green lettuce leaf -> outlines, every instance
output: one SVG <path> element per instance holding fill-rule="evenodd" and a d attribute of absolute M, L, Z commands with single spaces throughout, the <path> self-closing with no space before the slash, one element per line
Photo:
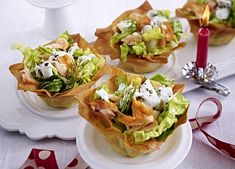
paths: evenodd
<path fill-rule="evenodd" d="M 157 10 L 156 13 L 158 15 L 166 17 L 168 19 L 170 19 L 170 13 L 172 13 L 168 10 Z"/>
<path fill-rule="evenodd" d="M 45 89 L 49 91 L 50 92 L 58 92 L 62 91 L 62 89 L 64 85 L 64 83 L 62 79 L 57 78 L 53 79 L 51 78 L 49 79 L 48 79 L 44 81 L 41 82 L 40 87 L 41 89 Z"/>
<path fill-rule="evenodd" d="M 175 81 L 173 80 L 168 79 L 167 76 L 166 76 L 162 74 L 158 74 L 154 75 L 152 78 L 151 76 L 151 80 L 155 81 L 163 85 L 168 86 L 172 85 Z"/>
<path fill-rule="evenodd" d="M 147 53 L 147 51 L 146 46 L 144 42 L 139 42 L 141 43 L 138 43 L 132 46 L 133 52 L 137 55 L 146 55 Z"/>
<path fill-rule="evenodd" d="M 109 89 L 108 90 L 108 86 L 107 83 L 103 83 L 97 87 L 96 91 L 103 89 L 104 90 L 108 93 L 111 93 Z M 94 96 L 94 100 L 99 100 L 101 97 L 95 92 Z"/>
<path fill-rule="evenodd" d="M 94 63 L 95 67 L 95 69 L 94 73 L 95 73 L 99 70 L 101 70 L 99 69 L 105 65 L 105 58 L 101 57 L 94 57 L 94 59 L 93 57 L 91 61 Z"/>
<path fill-rule="evenodd" d="M 230 16 L 233 27 L 235 27 L 235 0 L 232 0 L 232 6 L 230 14 Z"/>
<path fill-rule="evenodd" d="M 117 25 L 120 31 L 123 33 L 127 32 L 132 33 L 136 31 L 137 30 L 137 26 L 135 21 L 131 20 L 124 20 L 120 22 L 117 24 Z M 120 24 L 121 24 L 124 23 L 125 27 L 121 27 Z"/>
<path fill-rule="evenodd" d="M 183 33 L 183 29 L 181 24 L 179 20 L 175 20 L 171 22 L 174 34 L 179 33 Z"/>
<path fill-rule="evenodd" d="M 85 50 L 81 48 L 79 48 L 75 50 L 73 54 L 74 58 L 76 59 L 80 56 L 88 55 L 92 54 L 92 53 L 88 47 L 86 50 Z"/>
<path fill-rule="evenodd" d="M 161 32 L 161 28 L 159 27 L 154 27 L 154 28 L 143 33 L 144 42 L 145 41 L 156 40 L 164 38 L 163 37 L 163 36 Z"/>
<path fill-rule="evenodd" d="M 173 124 L 177 122 L 177 117 L 185 113 L 189 105 L 189 103 L 187 99 L 181 94 L 177 93 L 169 102 L 168 106 L 159 116 L 158 120 L 159 124 L 154 127 L 151 131 L 134 131 L 133 134 L 136 143 L 140 143 L 150 139 L 153 138 L 158 138 L 162 134 L 173 126 Z"/>
<path fill-rule="evenodd" d="M 128 85 L 128 81 L 127 76 L 123 75 L 119 75 L 121 76 L 117 76 L 115 79 L 115 84 L 117 88 L 121 83 L 122 83 L 126 85 Z"/>
<path fill-rule="evenodd" d="M 197 3 L 205 3 L 209 0 L 196 0 Z"/>
<path fill-rule="evenodd" d="M 73 54 L 73 55 L 75 59 L 79 57 L 79 56 L 83 56 L 84 54 L 84 50 L 81 48 L 79 48 L 75 50 Z"/>
<path fill-rule="evenodd" d="M 63 38 L 67 40 L 70 45 L 70 47 L 73 43 L 73 39 L 72 36 L 67 32 L 69 31 L 65 31 L 65 32 L 59 35 L 59 38 Z"/>
<path fill-rule="evenodd" d="M 154 55 L 160 55 L 165 53 L 171 50 L 172 48 L 173 47 L 166 46 L 166 47 L 162 49 L 163 48 L 160 48 L 156 47 L 151 50 L 151 52 L 148 52 Z"/>
<path fill-rule="evenodd" d="M 120 34 L 122 33 L 117 33 L 113 35 L 110 40 L 110 46 L 113 48 L 115 48 L 115 44 L 116 44 L 121 41 L 121 39 L 129 35 L 130 34 L 124 34 L 126 33 Z"/>
<path fill-rule="evenodd" d="M 52 48 L 47 48 L 43 46 L 39 46 L 36 50 L 38 50 L 41 56 L 42 55 L 49 55 L 50 56 L 52 54 L 53 50 Z"/>
<path fill-rule="evenodd" d="M 41 63 L 41 59 L 39 57 L 40 53 L 36 50 L 34 50 L 31 48 L 22 44 L 14 44 L 12 45 L 12 49 L 14 49 L 18 50 L 22 53 L 24 57 L 23 62 L 24 66 L 26 66 L 29 70 L 30 72 L 34 72 L 34 69 L 36 65 Z"/>
<path fill-rule="evenodd" d="M 132 111 L 131 113 L 131 106 L 133 97 L 136 89 L 131 85 L 127 86 L 119 93 L 120 98 L 118 102 L 118 107 L 121 112 L 127 115 L 131 115 Z"/>
<path fill-rule="evenodd" d="M 130 50 L 130 48 L 127 44 L 123 43 L 124 44 L 120 45 L 120 51 L 121 53 L 120 58 L 121 62 L 126 62 L 128 54 Z"/>
<path fill-rule="evenodd" d="M 113 48 L 115 48 L 115 44 L 116 44 L 122 40 L 120 39 L 122 39 L 131 34 L 137 31 L 137 26 L 135 21 L 129 20 L 124 20 L 126 21 L 121 21 L 123 22 L 127 21 L 127 22 L 131 23 L 129 24 L 130 26 L 126 28 L 121 30 L 121 33 L 117 33 L 112 36 L 110 40 L 110 46 Z"/>
<path fill-rule="evenodd" d="M 140 77 L 136 77 L 132 79 L 131 83 L 134 87 L 138 87 L 141 86 L 142 79 Z"/>
<path fill-rule="evenodd" d="M 93 62 L 89 61 L 84 65 L 83 65 L 81 77 L 80 78 L 82 79 L 82 83 L 86 83 L 90 82 L 91 78 L 94 74 L 96 69 L 96 66 Z"/>

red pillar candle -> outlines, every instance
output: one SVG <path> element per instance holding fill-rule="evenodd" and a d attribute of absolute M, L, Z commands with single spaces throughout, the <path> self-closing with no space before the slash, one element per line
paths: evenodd
<path fill-rule="evenodd" d="M 201 68 L 205 68 L 207 63 L 208 50 L 208 46 L 209 40 L 210 32 L 208 28 L 203 28 L 205 27 L 201 28 L 200 28 L 198 32 L 198 42 L 197 51 L 196 66 Z"/>

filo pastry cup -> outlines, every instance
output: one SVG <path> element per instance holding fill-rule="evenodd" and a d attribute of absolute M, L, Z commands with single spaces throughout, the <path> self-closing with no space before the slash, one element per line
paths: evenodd
<path fill-rule="evenodd" d="M 40 82 L 38 81 L 29 82 L 23 78 L 24 74 L 24 71 L 23 71 L 25 67 L 23 63 L 18 63 L 11 65 L 9 68 L 10 72 L 14 75 L 18 82 L 17 86 L 18 90 L 22 90 L 25 92 L 27 91 L 32 92 L 36 94 L 47 104 L 52 107 L 62 108 L 66 108 L 70 107 L 75 104 L 77 104 L 77 99 L 76 101 L 75 95 L 84 91 L 90 88 L 99 78 L 105 74 L 110 72 L 111 71 L 110 67 L 106 64 L 104 63 L 100 68 L 93 76 L 90 81 L 90 82 L 79 85 L 72 88 L 68 90 L 61 92 L 49 92 L 48 90 L 44 89 L 40 89 Z M 94 47 L 89 44 L 84 38 L 79 35 L 81 34 L 75 34 L 71 36 L 74 42 L 76 42 L 80 48 L 85 49 L 89 48 L 91 52 L 97 56 L 97 57 L 101 57 L 98 52 L 94 49 Z M 50 42 L 44 46 L 49 45 L 54 43 L 54 41 Z"/>
<path fill-rule="evenodd" d="M 132 107 L 133 115 L 127 115 L 121 112 L 115 108 L 114 103 L 108 103 L 103 100 L 94 101 L 94 96 L 97 89 L 90 89 L 77 96 L 76 96 L 79 102 L 79 111 L 80 115 L 84 118 L 96 128 L 98 132 L 102 133 L 102 135 L 106 138 L 107 142 L 111 145 L 114 150 L 123 156 L 132 157 L 136 157 L 142 155 L 147 154 L 159 149 L 161 144 L 162 144 L 166 141 L 168 136 L 163 139 L 157 138 L 152 138 L 145 141 L 136 143 L 133 135 L 125 134 L 125 130 L 117 126 L 117 124 L 125 125 L 136 129 L 140 127 L 140 125 L 147 125 L 143 128 L 150 128 L 156 123 L 147 124 L 146 118 L 149 113 L 147 110 L 149 106 L 144 106 L 139 102 L 133 99 Z M 145 77 L 127 73 L 117 68 L 113 68 L 112 74 L 110 78 L 106 83 L 110 91 L 114 91 L 118 89 L 115 85 L 115 78 L 118 76 L 127 76 L 128 82 L 136 78 L 141 78 L 142 84 L 146 78 Z M 183 124 L 187 121 L 187 114 L 188 106 L 183 113 L 183 114 L 177 117 L 177 122 L 173 124 L 171 128 L 174 131 L 179 126 Z M 180 93 L 183 91 L 184 85 L 175 83 L 172 87 L 174 93 Z M 154 85 L 156 87 L 162 86 L 156 82 Z M 92 106 L 99 105 L 97 109 Z M 102 111 L 99 112 L 98 108 L 102 108 Z M 115 112 L 115 116 L 111 115 Z"/>
<path fill-rule="evenodd" d="M 96 29 L 95 36 L 96 34 L 97 38 L 94 44 L 94 46 L 100 54 L 109 55 L 112 59 L 116 59 L 119 58 L 120 60 L 120 48 L 116 44 L 114 48 L 110 46 L 110 41 L 112 37 L 117 31 L 117 24 L 122 21 L 126 19 L 130 19 L 136 21 L 138 29 L 139 29 L 148 23 L 151 19 L 147 18 L 147 12 L 154 9 L 152 7 L 147 0 L 142 5 L 135 9 L 129 10 L 123 13 L 114 20 L 110 25 L 105 28 L 100 28 Z M 134 54 L 128 54 L 127 60 L 126 61 L 121 63 L 120 67 L 126 68 L 125 69 L 133 71 L 137 73 L 144 73 L 151 72 L 155 70 L 163 65 L 168 63 L 168 59 L 174 50 L 181 48 L 185 46 L 185 43 L 181 42 L 178 45 L 165 52 L 161 54 L 155 55 L 149 54 L 146 56 L 138 56 Z"/>
<path fill-rule="evenodd" d="M 198 30 L 200 29 L 201 25 L 201 19 L 205 9 L 206 5 L 208 5 L 210 9 L 210 12 L 215 11 L 216 5 L 216 1 L 212 0 L 210 0 L 206 3 L 197 3 L 196 0 L 188 0 L 182 8 L 176 9 L 176 15 L 177 17 L 181 17 L 187 19 L 189 23 L 191 31 L 196 39 L 198 38 Z M 209 21 L 207 28 L 210 30 L 209 45 L 214 46 L 220 46 L 224 45 L 228 43 L 234 38 L 235 34 L 235 29 L 231 23 L 232 22 L 217 23 L 211 22 Z"/>

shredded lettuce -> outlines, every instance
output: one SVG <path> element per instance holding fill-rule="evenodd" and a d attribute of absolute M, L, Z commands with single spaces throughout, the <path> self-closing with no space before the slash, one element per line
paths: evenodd
<path fill-rule="evenodd" d="M 22 53 L 24 57 L 23 62 L 24 66 L 26 66 L 29 70 L 30 72 L 34 72 L 34 69 L 36 65 L 41 63 L 41 59 L 39 57 L 40 53 L 36 50 L 34 50 L 31 48 L 22 44 L 14 44 L 12 45 L 12 49 L 14 49 L 18 50 Z"/>
<path fill-rule="evenodd" d="M 124 20 L 120 22 L 117 24 L 117 25 L 119 29 L 122 33 L 127 32 L 132 33 L 136 31 L 137 30 L 137 26 L 135 21 L 131 20 Z"/>
<path fill-rule="evenodd" d="M 179 33 L 183 33 L 183 29 L 181 24 L 179 20 L 175 20 L 173 21 L 172 22 L 172 26 L 174 34 Z"/>
<path fill-rule="evenodd" d="M 131 106 L 133 97 L 136 90 L 136 88 L 135 88 L 131 85 L 127 86 L 125 86 L 124 90 L 123 90 L 119 93 L 120 98 L 118 102 L 118 107 L 121 112 L 127 115 L 131 115 L 132 111 L 131 113 Z"/>
<path fill-rule="evenodd" d="M 130 34 L 122 33 L 124 34 L 118 33 L 117 33 L 113 35 L 110 40 L 110 46 L 113 48 L 115 48 L 115 44 L 116 44 L 121 41 L 121 39 L 129 35 Z"/>
<path fill-rule="evenodd" d="M 141 86 L 142 79 L 140 77 L 136 77 L 132 79 L 131 83 L 134 87 L 138 87 Z"/>
<path fill-rule="evenodd" d="M 161 74 L 158 74 L 154 75 L 152 78 L 151 76 L 151 80 L 155 81 L 163 85 L 168 86 L 172 85 L 175 81 L 173 80 L 168 79 L 165 75 Z"/>
<path fill-rule="evenodd" d="M 95 69 L 96 71 L 96 65 L 92 62 L 90 61 L 84 65 L 83 66 L 82 73 L 80 78 L 82 79 L 82 83 L 86 83 L 90 82 L 91 78 L 94 74 Z"/>
<path fill-rule="evenodd" d="M 68 33 L 68 31 L 63 32 L 65 33 L 60 34 L 58 38 L 63 38 L 67 40 L 70 45 L 71 45 L 73 44 L 73 40 L 72 36 Z"/>
<path fill-rule="evenodd" d="M 161 32 L 161 28 L 159 27 L 154 27 L 154 28 L 143 33 L 144 42 L 145 41 L 156 40 L 164 38 L 163 37 L 163 36 Z"/>
<path fill-rule="evenodd" d="M 196 0 L 197 3 L 205 3 L 209 0 Z"/>
<path fill-rule="evenodd" d="M 104 90 L 108 93 L 110 93 L 110 89 L 109 91 L 107 83 L 103 83 L 97 87 L 96 91 L 103 89 Z M 95 91 L 94 98 L 94 100 L 97 100 L 101 98 Z"/>
<path fill-rule="evenodd" d="M 129 26 L 122 29 L 121 28 L 121 33 L 117 33 L 112 36 L 110 40 L 110 46 L 113 48 L 115 48 L 115 44 L 116 44 L 122 40 L 120 39 L 122 39 L 131 34 L 137 31 L 137 26 L 135 21 L 129 20 L 123 20 L 125 21 L 121 21 L 119 24 L 122 22 L 128 21 L 126 22 L 130 23 L 128 24 Z"/>
<path fill-rule="evenodd" d="M 130 50 L 130 48 L 127 44 L 123 43 L 124 44 L 120 45 L 120 53 L 121 51 L 120 59 L 122 62 L 126 62 L 128 54 Z"/>
<path fill-rule="evenodd" d="M 137 43 L 131 46 L 129 46 L 125 43 L 124 42 L 121 46 L 120 44 L 120 53 L 121 51 L 120 59 L 122 62 L 126 62 L 129 52 L 130 54 L 141 55 L 143 56 L 147 54 L 147 51 L 146 46 L 144 42 L 139 42 L 141 43 Z"/>
<path fill-rule="evenodd" d="M 41 82 L 40 87 L 42 89 L 48 90 L 50 92 L 60 92 L 62 89 L 64 85 L 64 84 L 63 80 L 59 78 L 56 78 L 52 79 L 54 78 L 50 78 L 46 80 Z"/>
<path fill-rule="evenodd" d="M 157 47 L 153 48 L 151 52 L 148 52 L 154 55 L 160 55 L 166 52 L 167 52 L 173 48 L 171 47 L 167 46 L 169 47 L 166 46 L 165 48 L 161 48 Z"/>
<path fill-rule="evenodd" d="M 159 40 L 151 40 L 147 42 L 146 43 L 146 47 L 148 52 L 151 53 L 155 51 L 155 49 L 159 42 Z"/>
<path fill-rule="evenodd" d="M 140 143 L 150 139 L 153 138 L 157 138 L 162 135 L 162 134 L 173 126 L 173 124 L 177 122 L 177 117 L 184 114 L 186 111 L 189 105 L 189 103 L 187 99 L 181 94 L 177 93 L 169 102 L 168 107 L 159 115 L 158 120 L 159 124 L 158 124 L 150 131 L 134 131 L 133 134 L 134 138 L 136 143 Z"/>
<path fill-rule="evenodd" d="M 230 11 L 231 21 L 234 28 L 235 26 L 235 0 L 232 0 L 232 4 L 231 13 Z"/>
<path fill-rule="evenodd" d="M 166 17 L 168 19 L 170 19 L 170 13 L 172 13 L 168 10 L 157 10 L 156 13 L 158 15 Z"/>
<path fill-rule="evenodd" d="M 144 42 L 139 42 L 141 43 L 138 43 L 132 46 L 132 48 L 135 54 L 138 55 L 146 55 L 147 53 L 146 46 Z"/>
<path fill-rule="evenodd" d="M 115 79 L 115 84 L 117 88 L 121 83 L 122 83 L 126 85 L 128 84 L 128 81 L 127 76 L 121 75 L 119 77 L 118 75 Z"/>
<path fill-rule="evenodd" d="M 81 84 L 84 84 L 90 82 L 94 74 L 103 66 L 105 62 L 104 58 L 100 57 L 101 58 L 96 57 L 89 60 L 88 60 L 85 62 L 80 62 L 80 60 L 75 60 L 74 64 L 68 68 L 67 72 L 66 73 L 66 90 L 72 88 Z"/>
<path fill-rule="evenodd" d="M 41 54 L 39 55 L 45 55 L 50 56 L 52 54 L 53 50 L 52 48 L 47 48 L 43 46 L 39 46 L 36 50 Z"/>

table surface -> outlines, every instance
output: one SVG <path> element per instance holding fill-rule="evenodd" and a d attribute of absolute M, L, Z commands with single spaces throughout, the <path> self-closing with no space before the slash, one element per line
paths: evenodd
<path fill-rule="evenodd" d="M 32 6 L 25 1 L 21 1 L 13 0 L 9 1 L 5 0 L 1 0 L 0 3 L 1 8 L 0 13 L 0 49 L 1 53 L 0 62 L 0 71 L 3 69 L 7 69 L 12 62 L 12 60 L 19 60 L 16 52 L 11 51 L 10 47 L 13 42 L 22 42 L 32 46 L 49 41 L 43 37 L 43 22 L 44 10 Z M 0 128 L 0 168 L 3 169 L 19 168 L 23 164 L 32 148 L 51 149 L 55 150 L 59 167 L 64 168 L 75 157 L 78 152 L 76 146 L 75 141 L 65 141 L 54 138 L 52 139 L 45 139 L 38 141 L 33 141 L 17 132 L 8 132 Z M 70 10 L 77 24 L 76 29 L 89 41 L 94 40 L 94 36 L 92 32 L 94 32 L 96 27 L 103 27 L 109 24 L 112 20 L 115 17 L 123 11 L 137 6 L 143 2 L 143 0 L 129 1 L 125 0 L 121 1 L 115 0 L 101 0 L 97 1 L 88 0 L 86 1 L 78 1 L 78 3 L 70 7 Z M 189 113 L 190 118 L 194 116 L 199 104 L 203 99 L 211 96 L 219 98 L 223 104 L 223 116 L 216 123 L 207 128 L 207 131 L 224 140 L 231 143 L 235 141 L 235 133 L 232 131 L 235 127 L 235 106 L 234 102 L 235 94 L 235 74 L 221 81 L 223 83 L 231 88 L 232 93 L 227 97 L 223 97 L 202 89 L 197 89 L 187 93 L 185 95 L 191 102 Z M 180 169 L 220 169 L 224 168 L 229 169 L 235 168 L 235 161 L 221 154 L 209 145 L 207 141 L 200 132 L 194 132 L 193 141 L 191 149 L 187 157 L 178 167 Z M 159 0 L 150 1 L 154 8 L 167 8 L 171 10 L 181 6 L 185 1 L 168 0 L 163 2 Z M 203 108 L 209 112 L 213 112 L 213 106 L 208 104 Z M 0 94 L 0 102 L 4 103 L 4 94 Z M 5 87 L 0 84 L 0 87 Z"/>

